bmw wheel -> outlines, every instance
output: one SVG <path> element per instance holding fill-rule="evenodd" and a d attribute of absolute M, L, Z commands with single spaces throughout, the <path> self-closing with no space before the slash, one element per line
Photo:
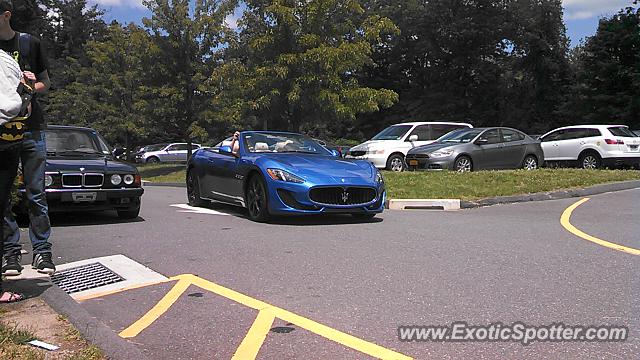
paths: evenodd
<path fill-rule="evenodd" d="M 461 156 L 455 160 L 454 169 L 459 172 L 469 172 L 473 171 L 473 167 L 472 162 L 470 158 L 466 156 Z"/>
<path fill-rule="evenodd" d="M 598 154 L 592 153 L 586 153 L 581 156 L 579 160 L 579 165 L 584 169 L 597 169 L 601 168 L 602 164 L 602 160 Z"/>
<path fill-rule="evenodd" d="M 146 163 L 151 164 L 155 164 L 160 162 L 159 158 L 158 158 L 154 156 L 151 157 L 146 160 Z"/>
<path fill-rule="evenodd" d="M 188 205 L 198 207 L 206 205 L 200 196 L 199 183 L 197 176 L 194 170 L 190 169 L 187 175 L 187 189 Z"/>
<path fill-rule="evenodd" d="M 405 162 L 403 156 L 399 154 L 392 154 L 388 159 L 386 165 L 386 169 L 390 171 L 398 172 L 402 172 L 405 168 Z"/>
<path fill-rule="evenodd" d="M 266 187 L 261 176 L 255 175 L 250 178 L 246 192 L 246 205 L 248 209 L 250 219 L 259 222 L 265 222 L 269 219 L 267 195 Z"/>
<path fill-rule="evenodd" d="M 528 170 L 534 170 L 538 168 L 538 161 L 536 157 L 532 155 L 527 155 L 529 156 L 526 156 L 523 162 L 523 169 Z"/>

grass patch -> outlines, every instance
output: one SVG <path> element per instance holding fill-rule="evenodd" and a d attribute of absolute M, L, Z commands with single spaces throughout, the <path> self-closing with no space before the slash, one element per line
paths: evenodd
<path fill-rule="evenodd" d="M 474 200 L 490 197 L 536 193 L 587 187 L 600 184 L 629 180 L 640 180 L 640 171 L 634 170 L 595 170 L 573 169 L 539 169 L 534 171 L 517 170 L 509 171 L 483 171 L 467 173 L 459 173 L 450 171 L 436 172 L 406 172 L 400 173 L 384 172 L 384 176 L 388 193 L 388 198 L 403 199 L 417 198 L 428 199 L 442 199 L 449 198 L 467 200 Z M 161 183 L 185 183 L 185 168 L 172 165 L 149 165 L 152 170 L 162 174 L 157 176 L 143 177 L 146 181 Z"/>
<path fill-rule="evenodd" d="M 448 171 L 440 172 L 424 172 L 384 173 L 389 198 L 404 199 L 418 198 L 429 199 L 440 199 L 449 198 L 467 200 L 473 200 L 490 197 L 514 195 L 553 191 L 586 187 L 606 183 L 640 179 L 640 172 L 632 170 L 594 170 L 572 169 L 541 169 L 533 171 L 518 170 L 510 171 L 484 171 L 468 173 L 460 173 Z"/>
<path fill-rule="evenodd" d="M 138 165 L 137 167 L 143 180 L 149 180 L 149 178 L 158 178 L 162 179 L 166 177 L 171 178 L 172 175 L 180 172 L 184 173 L 185 168 L 185 164 L 150 164 L 148 165 Z M 176 182 L 174 181 L 158 180 L 153 182 Z M 179 182 L 185 182 L 184 176 Z"/>
<path fill-rule="evenodd" d="M 35 349 L 25 345 L 29 341 L 36 339 L 35 335 L 31 332 L 27 330 L 17 328 L 17 326 L 1 322 L 0 323 L 0 359 L 33 360 L 39 360 L 44 359 L 44 354 Z"/>

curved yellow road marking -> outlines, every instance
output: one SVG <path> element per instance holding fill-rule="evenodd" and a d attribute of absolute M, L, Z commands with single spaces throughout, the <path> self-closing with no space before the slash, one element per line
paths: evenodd
<path fill-rule="evenodd" d="M 634 248 L 628 247 L 603 240 L 588 234 L 580 230 L 571 224 L 570 221 L 571 216 L 574 210 L 583 204 L 590 200 L 590 198 L 584 198 L 567 208 L 563 213 L 560 220 L 561 224 L 566 230 L 579 237 L 585 240 L 595 243 L 599 245 L 619 251 L 634 255 L 640 255 L 640 250 Z"/>

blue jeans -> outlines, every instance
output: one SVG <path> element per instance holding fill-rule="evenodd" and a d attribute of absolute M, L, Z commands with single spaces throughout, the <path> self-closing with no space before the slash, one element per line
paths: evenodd
<path fill-rule="evenodd" d="M 51 246 L 49 239 L 51 232 L 51 228 L 48 213 L 44 181 L 46 161 L 46 148 L 44 132 L 40 131 L 26 132 L 19 152 L 22 165 L 30 223 L 29 232 L 34 254 L 51 253 Z M 19 242 L 20 236 L 19 228 L 11 210 L 11 204 L 5 208 L 4 224 L 4 247 L 7 254 L 19 253 L 22 248 Z"/>
<path fill-rule="evenodd" d="M 11 150 L 0 150 L 0 209 L 4 209 L 10 201 L 11 190 L 17 171 L 19 159 L 19 151 L 15 149 Z M 5 253 L 4 252 L 3 242 L 0 241 L 0 260 Z M 0 276 L 0 296 L 3 292 L 1 278 Z M 0 226 L 0 240 L 3 237 L 3 230 Z"/>

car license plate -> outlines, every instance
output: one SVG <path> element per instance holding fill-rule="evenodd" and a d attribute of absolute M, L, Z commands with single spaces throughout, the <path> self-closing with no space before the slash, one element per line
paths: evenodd
<path fill-rule="evenodd" d="M 418 161 L 416 160 L 409 160 L 409 165 L 412 166 L 418 166 Z"/>
<path fill-rule="evenodd" d="M 633 151 L 638 151 L 639 147 L 639 145 L 629 145 L 630 150 Z"/>
<path fill-rule="evenodd" d="M 97 197 L 97 192 L 78 192 L 76 193 L 72 193 L 72 198 L 73 202 L 79 203 L 86 202 L 95 202 Z"/>

